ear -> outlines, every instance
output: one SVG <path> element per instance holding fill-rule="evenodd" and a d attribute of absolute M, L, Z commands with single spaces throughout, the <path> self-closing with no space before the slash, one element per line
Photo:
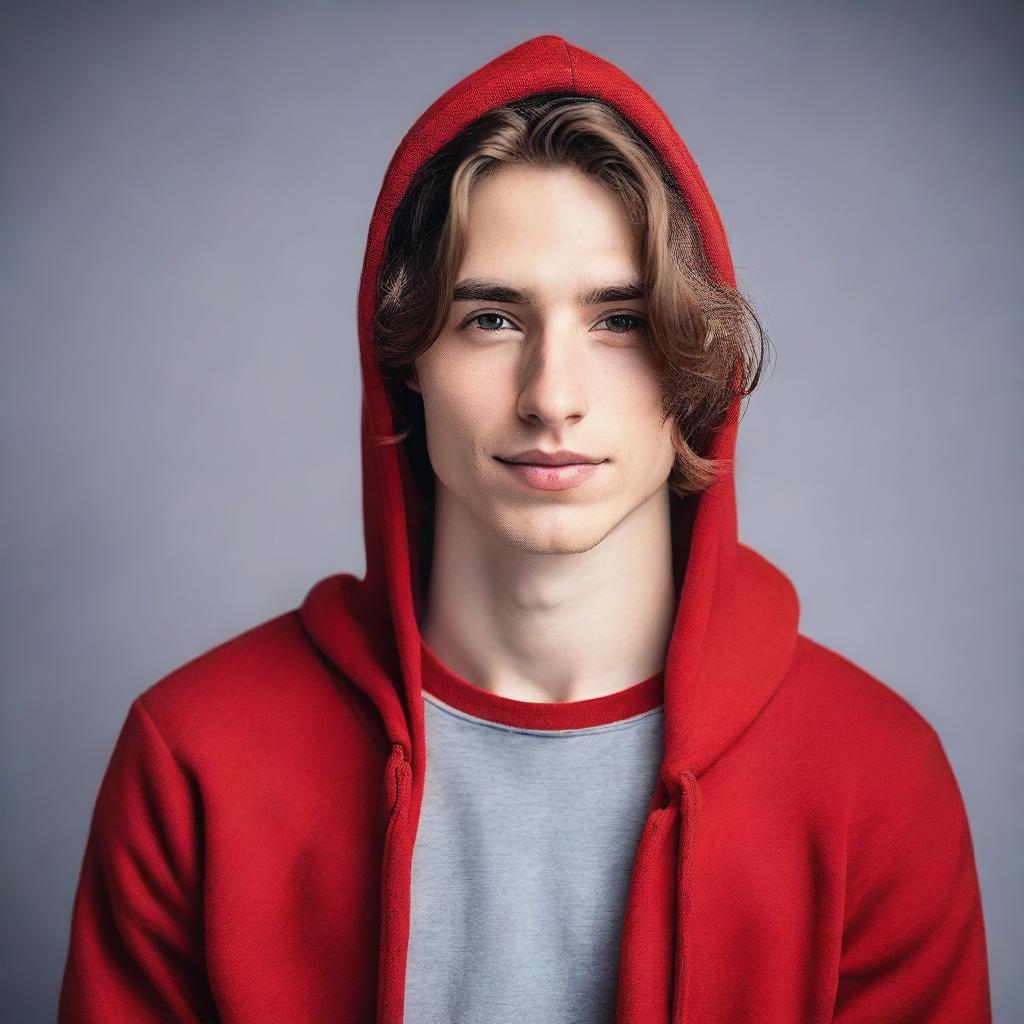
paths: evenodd
<path fill-rule="evenodd" d="M 413 368 L 412 377 L 406 379 L 405 384 L 412 390 L 418 393 L 422 394 L 415 368 Z"/>

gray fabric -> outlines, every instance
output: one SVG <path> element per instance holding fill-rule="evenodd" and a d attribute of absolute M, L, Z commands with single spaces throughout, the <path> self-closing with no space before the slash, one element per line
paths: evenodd
<path fill-rule="evenodd" d="M 622 920 L 633 862 L 663 751 L 663 708 L 597 727 L 561 731 L 520 729 L 473 717 L 425 692 L 427 765 L 423 807 L 414 849 L 405 1008 L 405 1024 L 611 1024 L 614 1020 Z"/>

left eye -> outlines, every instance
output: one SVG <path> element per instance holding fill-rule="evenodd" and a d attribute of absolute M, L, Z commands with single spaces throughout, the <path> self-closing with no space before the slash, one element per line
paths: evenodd
<path fill-rule="evenodd" d="M 600 322 L 610 324 L 617 321 L 619 325 L 611 328 L 613 333 L 627 333 L 632 330 L 638 329 L 645 323 L 641 318 L 626 314 L 617 314 L 607 318 Z M 621 325 L 624 320 L 626 322 L 624 326 Z"/>
<path fill-rule="evenodd" d="M 495 321 L 503 321 L 507 323 L 511 323 L 508 318 L 500 314 L 492 313 L 484 313 L 476 316 L 471 319 L 470 323 L 485 331 L 494 331 L 504 329 L 493 324 L 486 326 L 479 322 L 484 320 Z"/>

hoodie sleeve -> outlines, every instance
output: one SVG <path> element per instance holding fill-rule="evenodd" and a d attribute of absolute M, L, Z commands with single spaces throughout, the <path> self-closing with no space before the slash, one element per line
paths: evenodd
<path fill-rule="evenodd" d="M 897 786 L 885 820 L 876 826 L 861 851 L 852 851 L 834 1022 L 838 1024 L 910 1024 L 991 1024 L 991 1013 L 985 932 L 972 840 L 962 794 L 936 731 L 928 726 L 926 744 L 908 784 Z"/>
<path fill-rule="evenodd" d="M 203 966 L 200 817 L 193 782 L 175 759 L 139 697 L 129 709 L 98 792 L 71 916 L 70 942 L 59 1001 L 58 1024 L 96 1024 L 113 1022 L 196 1024 L 218 1019 Z"/>

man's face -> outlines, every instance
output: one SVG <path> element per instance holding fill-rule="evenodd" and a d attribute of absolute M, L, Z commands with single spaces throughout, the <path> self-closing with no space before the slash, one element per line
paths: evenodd
<path fill-rule="evenodd" d="M 542 169 L 512 165 L 477 183 L 470 199 L 466 253 L 456 278 L 455 295 L 443 333 L 416 362 L 417 381 L 408 385 L 423 395 L 430 460 L 437 479 L 437 501 L 455 501 L 508 544 L 537 554 L 589 551 L 632 513 L 665 488 L 675 455 L 670 441 L 671 421 L 663 417 L 655 364 L 646 329 L 647 309 L 642 297 L 590 296 L 581 304 L 580 295 L 603 287 L 640 285 L 640 248 L 618 199 L 606 186 L 570 168 Z M 553 452 L 563 448 L 601 462 L 571 487 L 572 468 L 560 474 L 514 469 L 498 459 L 514 458 L 531 449 Z M 525 294 L 498 293 L 493 285 Z"/>

